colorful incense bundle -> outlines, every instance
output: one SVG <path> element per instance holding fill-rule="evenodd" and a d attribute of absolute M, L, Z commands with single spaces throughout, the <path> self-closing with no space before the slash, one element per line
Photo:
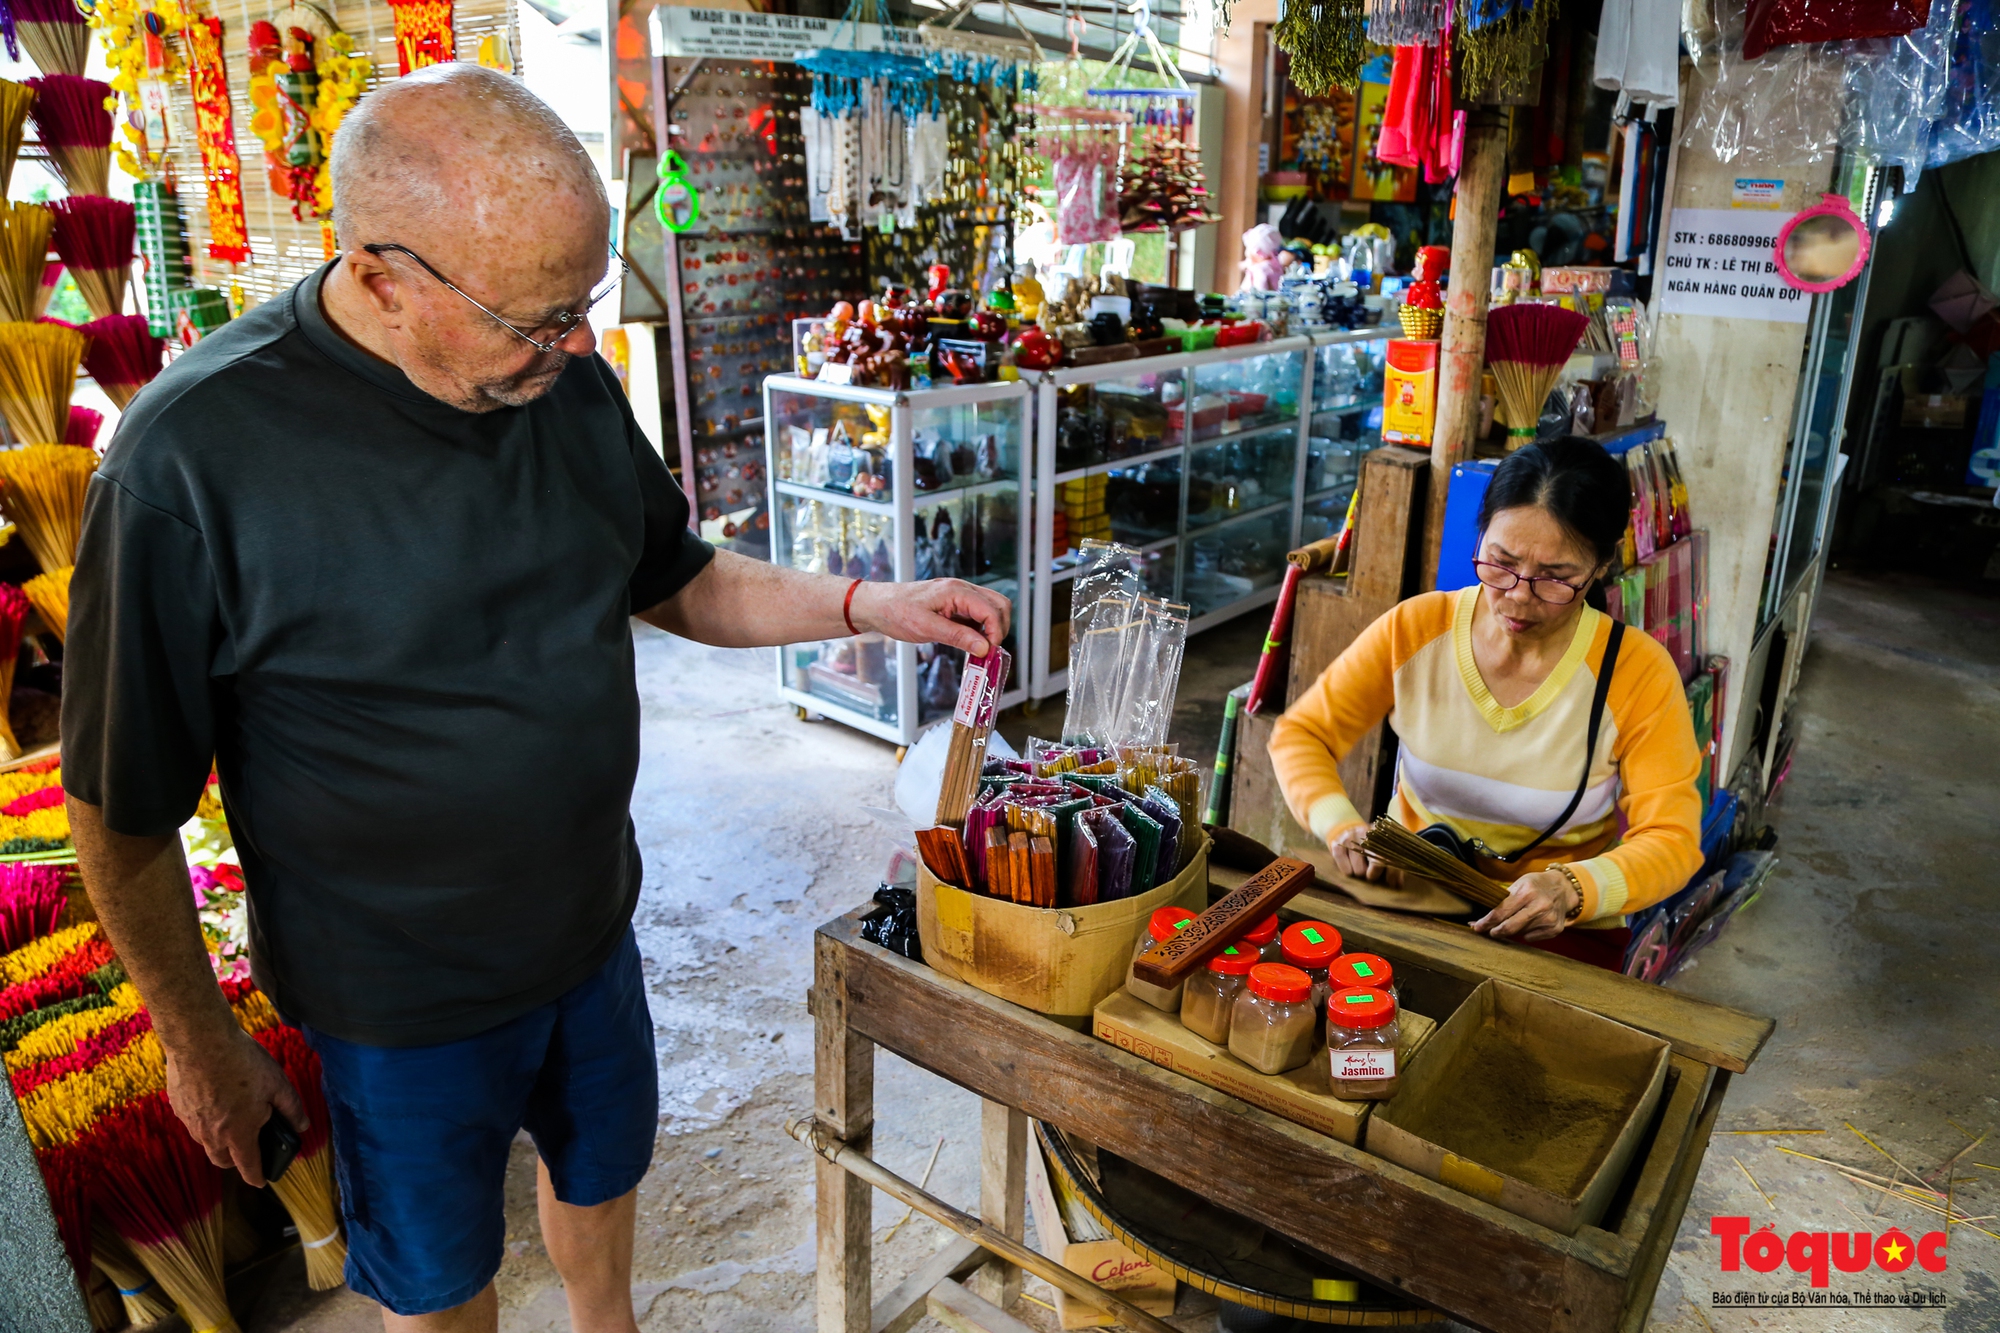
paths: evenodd
<path fill-rule="evenodd" d="M 74 195 L 48 205 L 53 217 L 52 245 L 71 273 L 95 320 L 121 314 L 135 254 L 135 211 L 132 203 L 98 196 Z"/>
<path fill-rule="evenodd" d="M 995 645 L 986 656 L 966 660 L 959 695 L 953 714 L 951 736 L 936 815 L 938 824 L 962 825 L 974 799 L 987 745 L 1011 665 L 1011 653 Z"/>
<path fill-rule="evenodd" d="M 65 640 L 70 581 L 74 566 L 64 566 L 26 580 L 22 586 L 22 590 L 43 620 L 56 635 L 59 641 Z"/>
<path fill-rule="evenodd" d="M 80 330 L 91 340 L 83 356 L 83 367 L 122 411 L 127 408 L 140 389 L 157 375 L 161 368 L 164 342 L 151 333 L 147 316 L 137 315 L 112 315 L 86 323 Z"/>
<path fill-rule="evenodd" d="M 17 439 L 28 444 L 58 444 L 64 439 L 76 373 L 88 341 L 76 328 L 49 322 L 0 322 L 0 412 Z"/>
<path fill-rule="evenodd" d="M 299 1094 L 310 1124 L 301 1137 L 300 1151 L 290 1168 L 270 1185 L 293 1218 L 304 1252 L 309 1286 L 315 1290 L 330 1290 L 343 1285 L 346 1248 L 340 1228 L 327 1109 L 324 1097 L 319 1059 L 296 1029 L 281 1025 L 256 1033 L 255 1038 L 281 1066 Z"/>
<path fill-rule="evenodd" d="M 0 78 L 0 196 L 10 189 L 12 172 L 22 144 L 24 127 L 34 96 L 34 90 L 25 84 Z"/>
<path fill-rule="evenodd" d="M 5 0 L 12 14 L 16 35 L 36 65 L 46 74 L 83 75 L 88 51 L 88 29 L 85 17 L 73 0 Z"/>
<path fill-rule="evenodd" d="M 70 408 L 68 421 L 63 440 L 64 445 L 93 449 L 104 419 L 102 413 L 88 407 L 73 404 Z"/>
<path fill-rule="evenodd" d="M 62 73 L 53 73 L 27 81 L 36 93 L 31 112 L 42 146 L 48 151 L 52 167 L 72 195 L 107 195 L 112 118 L 106 104 L 113 91 L 107 83 Z"/>
<path fill-rule="evenodd" d="M 45 316 L 48 308 L 66 270 L 64 265 L 59 261 L 49 261 L 44 264 L 39 290 L 35 294 L 32 318 L 39 320 Z"/>
<path fill-rule="evenodd" d="M 194 1328 L 206 1333 L 241 1333 L 227 1303 L 223 1279 L 224 1261 L 223 1176 L 181 1125 L 162 1092 L 141 1097 L 99 1127 L 93 1139 L 103 1146 L 98 1156 L 97 1198 L 103 1213 Z"/>
<path fill-rule="evenodd" d="M 1586 314 L 1547 304 L 1521 303 L 1491 308 L 1487 321 L 1486 359 L 1495 376 L 1509 429 L 1509 449 L 1533 442 L 1544 403 L 1562 369 L 1579 344 L 1590 322 Z"/>
<path fill-rule="evenodd" d="M 42 290 L 54 219 L 49 209 L 37 203 L 0 203 L 0 317 L 9 322 L 31 322 L 39 316 L 38 306 L 43 301 Z"/>
<path fill-rule="evenodd" d="M 127 1244 L 100 1218 L 93 1218 L 90 1235 L 91 1260 L 113 1283 L 123 1303 L 127 1319 L 134 1328 L 143 1328 L 174 1313 L 159 1286 L 144 1269 Z"/>
<path fill-rule="evenodd" d="M 1361 847 L 1368 856 L 1400 870 L 1436 881 L 1449 891 L 1488 909 L 1498 906 L 1509 894 L 1510 886 L 1478 872 L 1444 849 L 1428 841 L 1390 817 L 1380 816 L 1372 823 Z"/>
<path fill-rule="evenodd" d="M 17 449 L 0 451 L 0 481 L 4 481 L 0 505 L 15 523 L 45 574 L 74 565 L 86 490 L 99 461 L 95 452 L 61 444 L 38 443 Z M 0 326 L 0 408 L 5 408 L 10 425 L 15 423 L 15 413 L 8 405 L 5 390 L 4 332 L 9 326 Z M 66 425 L 68 403 L 64 402 L 64 421 Z"/>
<path fill-rule="evenodd" d="M 22 748 L 12 729 L 8 714 L 21 640 L 22 627 L 31 603 L 19 587 L 0 582 L 0 745 L 5 747 L 5 759 L 11 760 L 21 753 Z M 7 871 L 13 867 L 0 867 L 0 903 L 7 892 Z M 0 933 L 0 948 L 12 949 L 13 944 L 4 942 L 4 933 Z"/>
<path fill-rule="evenodd" d="M 67 905 L 66 883 L 68 876 L 67 868 L 10 863 L 0 865 L 0 952 L 11 952 L 31 941 L 53 934 Z M 11 665 L 6 673 L 11 677 Z"/>

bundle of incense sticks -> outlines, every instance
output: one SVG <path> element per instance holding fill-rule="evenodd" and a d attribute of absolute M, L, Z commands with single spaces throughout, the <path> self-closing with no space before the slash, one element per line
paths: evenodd
<path fill-rule="evenodd" d="M 1011 667 L 1011 653 L 996 645 L 982 658 L 968 658 L 965 664 L 958 698 L 953 714 L 951 735 L 936 814 L 937 824 L 961 826 L 974 798 L 985 755 L 986 746 Z"/>
<path fill-rule="evenodd" d="M 1388 816 L 1380 816 L 1372 823 L 1361 848 L 1369 856 L 1405 872 L 1417 874 L 1438 882 L 1447 889 L 1483 907 L 1496 907 L 1508 897 L 1510 886 L 1476 871 L 1445 850 L 1426 840 Z"/>
<path fill-rule="evenodd" d="M 1486 353 L 1488 367 L 1493 371 L 1508 425 L 1508 449 L 1515 449 L 1534 440 L 1543 405 L 1563 367 L 1574 352 L 1590 322 L 1588 316 L 1556 305 L 1522 303 L 1494 308 L 1488 314 Z"/>
<path fill-rule="evenodd" d="M 74 566 L 65 566 L 24 581 L 22 591 L 60 642 L 66 640 L 66 626 L 70 583 Z"/>
<path fill-rule="evenodd" d="M 0 195 L 10 189 L 12 172 L 22 145 L 24 125 L 34 98 L 34 90 L 25 84 L 0 78 Z"/>
<path fill-rule="evenodd" d="M 0 505 L 17 526 L 42 569 L 48 573 L 74 565 L 85 494 L 99 459 L 92 451 L 58 443 L 40 443 L 17 449 L 0 451 L 0 481 L 4 481 L 4 491 L 0 491 Z M 67 425 L 67 403 L 63 422 Z"/>
<path fill-rule="evenodd" d="M 135 252 L 136 217 L 133 203 L 91 195 L 75 195 L 48 205 L 53 218 L 51 243 L 70 272 L 95 319 L 118 315 L 123 308 Z"/>
<path fill-rule="evenodd" d="M 0 583 L 0 745 L 6 752 L 3 757 L 9 760 L 18 757 L 22 748 L 12 728 L 9 715 L 13 681 L 17 665 L 23 624 L 31 604 L 22 589 L 10 584 Z M 0 872 L 0 896 L 5 894 L 4 872 Z"/>
<path fill-rule="evenodd" d="M 97 1200 L 112 1224 L 194 1328 L 215 1333 L 241 1333 L 228 1306 L 223 1277 L 224 1260 L 223 1178 L 173 1113 L 162 1090 L 136 1100 L 99 1132 L 119 1148 L 98 1158 Z"/>
<path fill-rule="evenodd" d="M 340 1228 L 329 1133 L 329 1118 L 322 1090 L 320 1061 L 296 1029 L 281 1024 L 256 1034 L 256 1038 L 285 1071 L 299 1095 L 309 1122 L 295 1161 L 271 1186 L 294 1220 L 305 1256 L 308 1282 L 313 1290 L 330 1290 L 343 1285 L 346 1249 Z"/>
<path fill-rule="evenodd" d="M 145 316 L 115 314 L 85 323 L 79 330 L 91 340 L 81 359 L 84 368 L 123 412 L 142 388 L 158 375 L 161 367 L 164 342 L 151 333 Z"/>
<path fill-rule="evenodd" d="M 46 74 L 83 75 L 88 51 L 88 27 L 83 13 L 72 0 L 7 0 L 19 40 L 37 66 Z"/>
<path fill-rule="evenodd" d="M 70 408 L 68 422 L 62 443 L 66 445 L 93 449 L 104 419 L 102 413 L 88 407 L 73 404 Z"/>
<path fill-rule="evenodd" d="M 11 952 L 33 940 L 52 934 L 67 904 L 67 870 L 45 866 L 0 865 L 0 952 Z M 0 1014 L 0 1023 L 13 1016 Z"/>
<path fill-rule="evenodd" d="M 147 1273 L 129 1247 L 101 1217 L 93 1217 L 90 1236 L 90 1259 L 113 1283 L 123 1303 L 127 1319 L 134 1328 L 142 1328 L 173 1313 L 173 1309 L 157 1282 Z"/>
<path fill-rule="evenodd" d="M 103 196 L 107 194 L 112 118 L 106 104 L 113 91 L 107 83 L 60 73 L 52 73 L 27 81 L 36 93 L 30 112 L 54 170 L 70 194 Z"/>
<path fill-rule="evenodd" d="M 38 320 L 45 317 L 55 291 L 66 271 L 65 266 L 59 261 L 49 261 L 44 265 L 40 286 L 35 295 L 32 318 Z"/>
<path fill-rule="evenodd" d="M 54 219 L 48 208 L 38 203 L 0 203 L 0 318 L 12 322 L 28 322 L 37 318 Z"/>
<path fill-rule="evenodd" d="M 69 407 L 77 370 L 88 341 L 76 328 L 51 322 L 0 322 L 0 410 L 17 439 L 28 444 L 59 445 L 67 428 Z"/>

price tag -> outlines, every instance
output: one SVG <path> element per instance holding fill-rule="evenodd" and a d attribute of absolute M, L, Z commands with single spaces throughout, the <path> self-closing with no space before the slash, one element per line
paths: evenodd
<path fill-rule="evenodd" d="M 817 377 L 818 382 L 839 385 L 852 385 L 853 367 L 851 363 L 838 363 L 828 362 L 822 366 Z"/>

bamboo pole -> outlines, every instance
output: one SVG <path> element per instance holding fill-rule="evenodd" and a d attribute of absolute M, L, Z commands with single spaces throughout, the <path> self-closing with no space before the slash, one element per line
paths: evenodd
<path fill-rule="evenodd" d="M 786 1133 L 811 1148 L 817 1155 L 974 1242 L 991 1253 L 1039 1277 L 1073 1297 L 1100 1308 L 1139 1333 L 1177 1333 L 1171 1326 L 1031 1249 L 886 1170 L 864 1154 L 841 1142 L 814 1118 L 806 1117 L 786 1123 Z"/>
<path fill-rule="evenodd" d="M 1505 182 L 1507 137 L 1505 110 L 1481 106 L 1469 112 L 1461 169 L 1456 185 L 1450 277 L 1442 338 L 1420 584 L 1425 591 L 1434 588 L 1451 468 L 1471 457 L 1479 416 L 1491 271 L 1495 255 L 1498 215 Z"/>

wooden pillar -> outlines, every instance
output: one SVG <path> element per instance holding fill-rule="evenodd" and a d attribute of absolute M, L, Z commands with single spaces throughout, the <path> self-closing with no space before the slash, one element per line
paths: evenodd
<path fill-rule="evenodd" d="M 983 1100 L 981 1114 L 981 1189 L 980 1218 L 986 1225 L 1017 1241 L 1024 1237 L 1026 1156 L 1028 1149 L 1027 1121 L 1024 1113 L 1001 1103 Z M 994 1258 L 972 1277 L 972 1292 L 1005 1311 L 1021 1293 L 1022 1273 L 1019 1266 Z"/>
<path fill-rule="evenodd" d="M 1497 240 L 1497 220 L 1506 177 L 1507 128 L 1504 109 L 1478 106 L 1469 114 L 1462 164 L 1456 186 L 1450 278 L 1440 358 L 1438 396 L 1431 459 L 1432 466 L 1418 586 L 1426 590 L 1434 587 L 1451 469 L 1471 456 L 1479 418 L 1490 278 Z"/>
<path fill-rule="evenodd" d="M 840 944 L 816 936 L 813 1011 L 815 1022 L 815 1116 L 845 1143 L 864 1153 L 870 1151 L 873 1119 L 874 1044 L 848 1028 L 846 983 Z M 817 1333 L 870 1333 L 872 1264 L 871 1185 L 838 1166 L 816 1157 L 817 1219 Z"/>

